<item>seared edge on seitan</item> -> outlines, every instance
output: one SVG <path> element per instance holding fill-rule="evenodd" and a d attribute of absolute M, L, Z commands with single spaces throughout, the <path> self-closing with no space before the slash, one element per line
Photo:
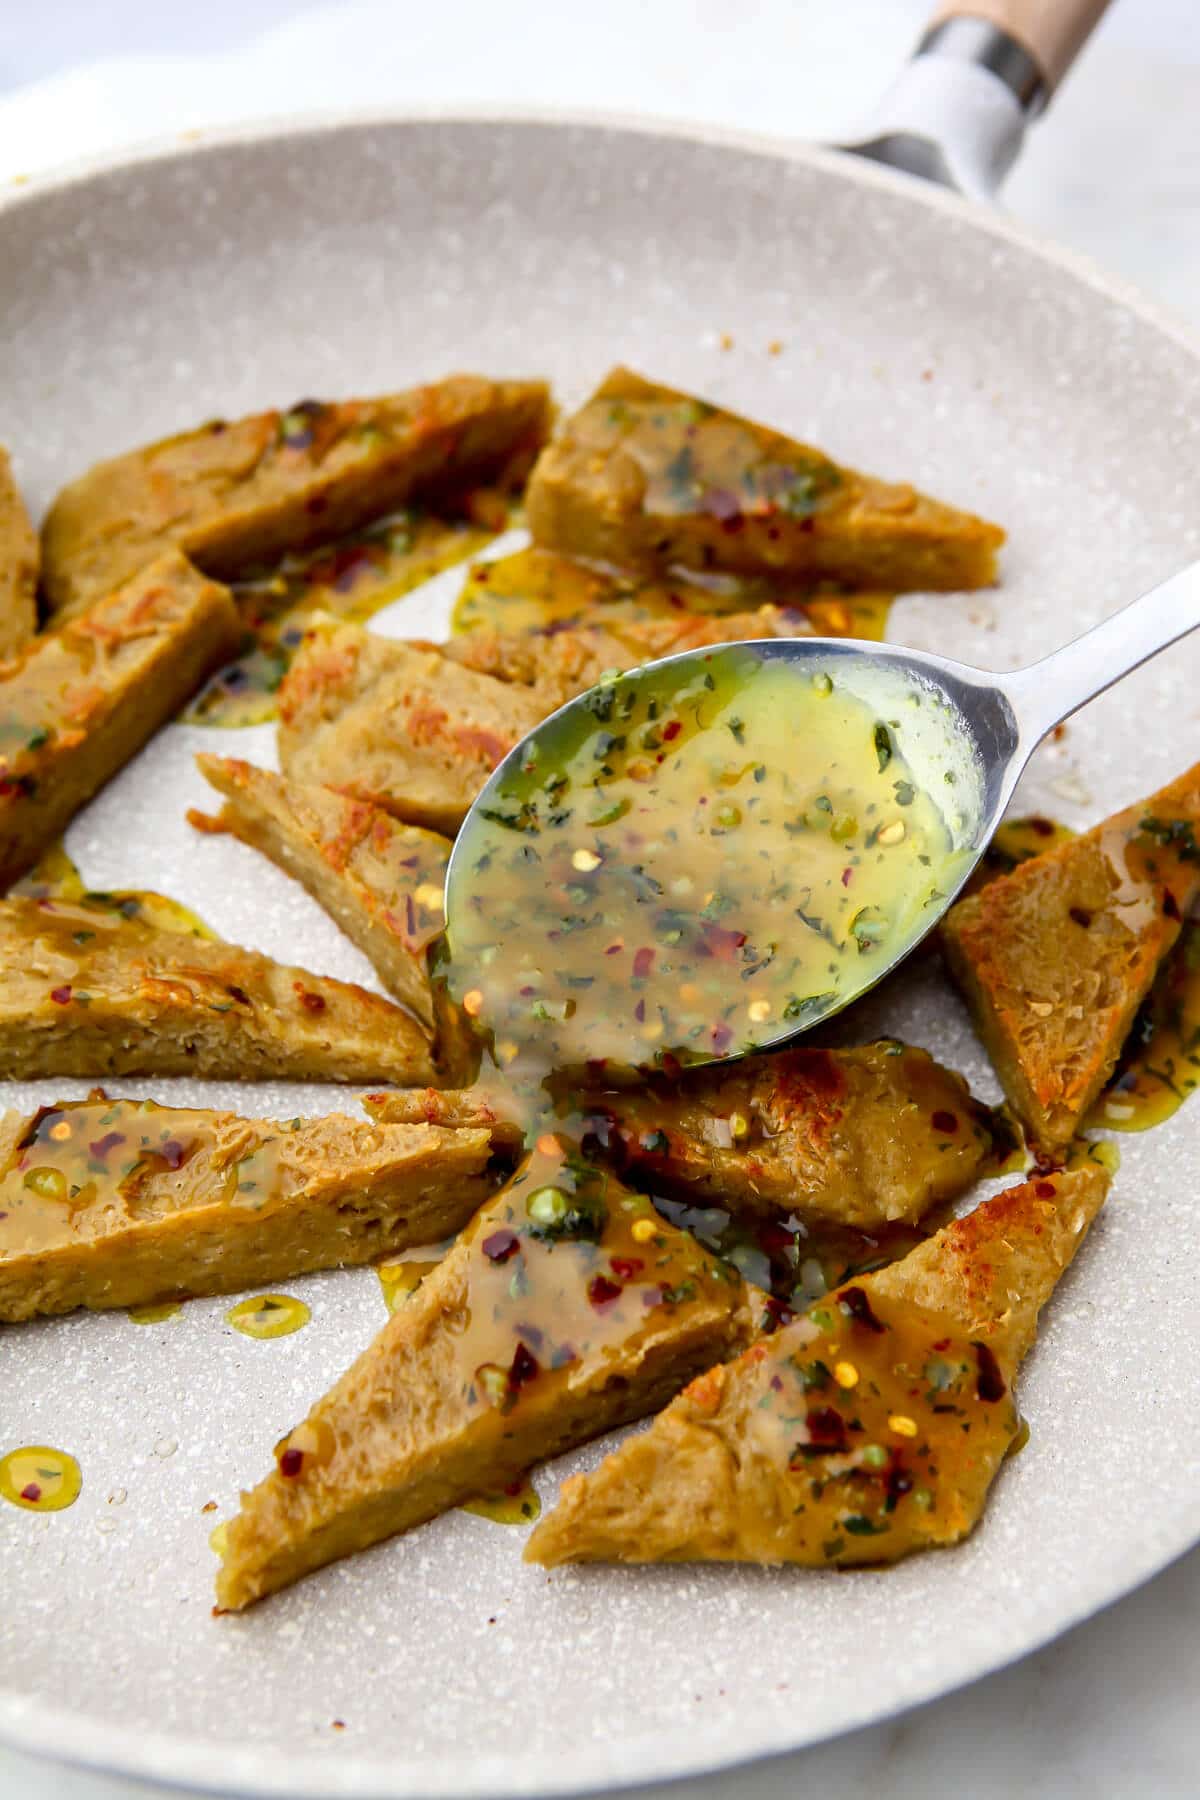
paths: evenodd
<path fill-rule="evenodd" d="M 755 1326 L 752 1302 L 739 1276 L 655 1216 L 647 1199 L 627 1193 L 613 1178 L 538 1161 L 493 1199 L 347 1373 L 278 1447 L 275 1470 L 242 1500 L 240 1513 L 230 1522 L 217 1589 L 221 1606 L 237 1609 L 332 1560 L 418 1524 L 474 1495 L 509 1483 L 531 1464 L 658 1408 L 699 1369 L 750 1340 Z"/>
<path fill-rule="evenodd" d="M 190 814 L 200 829 L 227 831 L 263 854 L 302 885 L 367 956 L 388 988 L 432 1034 L 434 1017 L 427 950 L 444 929 L 444 877 L 451 846 L 443 836 L 400 823 L 378 808 L 316 784 L 294 782 L 244 761 L 201 753 L 195 758 L 202 774 L 226 801 L 217 820 Z"/>
<path fill-rule="evenodd" d="M 856 1049 L 795 1049 L 700 1070 L 673 1083 L 658 1080 L 636 1092 L 613 1091 L 581 1101 L 588 1146 L 654 1191 L 748 1215 L 797 1215 L 808 1225 L 840 1225 L 868 1231 L 897 1222 L 916 1222 L 934 1207 L 967 1191 L 993 1146 L 986 1110 L 972 1098 L 964 1080 L 919 1049 L 885 1040 Z M 497 1115 L 491 1095 L 469 1091 L 462 1093 L 422 1091 L 365 1097 L 376 1118 L 492 1129 L 499 1149 L 512 1145 L 514 1129 Z"/>
<path fill-rule="evenodd" d="M 956 1542 L 970 1531 L 1021 1424 L 1012 1393 L 1013 1377 L 1035 1338 L 1038 1313 L 1076 1252 L 1108 1189 L 1108 1173 L 1093 1163 L 1013 1187 L 935 1235 L 902 1260 L 834 1291 L 781 1331 L 693 1382 L 646 1431 L 619 1447 L 592 1472 L 566 1481 L 557 1508 L 540 1524 L 526 1546 L 526 1558 L 550 1566 L 569 1561 L 733 1561 L 819 1565 L 891 1562 L 918 1549 Z"/>
<path fill-rule="evenodd" d="M 512 633 L 477 630 L 452 639 L 440 648 L 447 657 L 499 679 L 534 687 L 547 713 L 590 687 L 611 670 L 624 670 L 688 649 L 739 641 L 809 634 L 811 629 L 801 612 L 771 604 L 749 611 L 719 615 L 682 612 L 663 618 L 588 623 L 568 629 Z"/>
<path fill-rule="evenodd" d="M 1041 1152 L 1052 1156 L 1067 1144 L 1111 1074 L 1134 1018 L 1200 889 L 1200 768 L 1199 763 L 1169 786 L 1056 849 L 1026 861 L 952 908 L 940 930 L 944 951 L 1010 1101 Z"/>
<path fill-rule="evenodd" d="M 360 987 L 284 965 L 252 950 L 151 927 L 66 902 L 13 897 L 0 902 L 0 1075 L 14 1080 L 56 1075 L 193 1075 L 217 1078 L 430 1081 L 433 1073 L 426 1035 L 408 1012 Z"/>
<path fill-rule="evenodd" d="M 269 411 L 234 422 L 217 421 L 99 464 L 58 494 L 42 529 L 43 581 L 52 610 L 71 613 L 124 580 L 168 546 L 177 545 L 211 575 L 232 576 L 289 550 L 303 549 L 351 530 L 407 501 L 505 475 L 508 468 L 537 451 L 549 427 L 549 394 L 543 383 L 455 375 L 440 382 L 383 397 L 332 403 L 304 400 L 287 411 Z"/>
<path fill-rule="evenodd" d="M 993 581 L 1003 532 L 995 525 L 929 498 L 906 484 L 892 484 L 836 464 L 822 452 L 623 368 L 615 368 L 581 410 L 565 421 L 535 466 L 526 501 L 534 542 L 551 549 L 637 570 L 684 569 L 837 581 L 893 591 L 973 588 Z"/>
<path fill-rule="evenodd" d="M 400 819 L 446 833 L 455 832 L 485 781 L 507 752 L 546 715 L 537 695 L 462 666 L 433 648 L 384 638 L 355 624 L 321 620 L 308 633 L 279 690 L 279 753 L 282 770 L 290 780 L 323 783 L 344 794 L 379 806 Z"/>
<path fill-rule="evenodd" d="M 15 655 L 34 634 L 37 628 L 36 594 L 39 564 L 38 541 L 13 476 L 8 452 L 0 445 L 0 662 Z"/>
<path fill-rule="evenodd" d="M 203 577 L 180 555 L 173 551 L 60 629 L 37 635 L 16 658 L 0 666 L 0 891 L 12 884 L 60 834 L 72 817 L 190 696 L 212 668 L 235 652 L 242 630 L 228 589 Z"/>
<path fill-rule="evenodd" d="M 278 1122 L 209 1111 L 174 1109 L 146 1101 L 94 1099 L 42 1109 L 28 1119 L 9 1113 L 0 1132 L 0 1320 L 12 1321 L 71 1310 L 139 1305 L 172 1296 L 229 1292 L 329 1267 L 360 1263 L 453 1233 L 469 1219 L 487 1193 L 490 1144 L 486 1133 L 370 1123 L 340 1115 Z"/>

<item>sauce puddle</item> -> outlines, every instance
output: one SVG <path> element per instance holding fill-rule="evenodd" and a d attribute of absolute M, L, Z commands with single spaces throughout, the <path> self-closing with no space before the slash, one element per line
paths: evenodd
<path fill-rule="evenodd" d="M 77 866 L 59 841 L 45 851 L 34 867 L 9 890 L 12 894 L 78 906 L 119 919 L 165 931 L 181 933 L 215 941 L 217 936 L 196 913 L 180 902 L 150 890 L 95 890 L 87 887 Z"/>
<path fill-rule="evenodd" d="M 231 584 L 248 635 L 248 646 L 235 661 L 218 671 L 181 716 L 186 723 L 232 728 L 265 722 L 275 716 L 277 691 L 313 615 L 326 612 L 360 623 L 461 560 L 476 555 L 510 523 L 508 499 L 497 491 L 484 489 L 466 498 L 462 516 L 440 516 L 410 507 L 382 517 L 363 530 L 314 551 L 287 555 L 276 565 Z"/>
<path fill-rule="evenodd" d="M 1138 1132 L 1168 1120 L 1195 1092 L 1200 1081 L 1200 920 L 1186 921 L 1176 943 L 1160 969 L 1128 1035 L 1116 1071 L 1085 1123 L 1085 1128 Z"/>
<path fill-rule="evenodd" d="M 534 546 L 495 560 L 478 562 L 471 566 L 452 617 L 451 631 L 457 636 L 483 629 L 506 633 L 545 632 L 592 625 L 603 626 L 691 614 L 722 615 L 741 613 L 769 605 L 781 609 L 793 634 L 883 640 L 891 605 L 891 596 L 874 593 L 807 590 L 795 583 L 776 583 L 733 576 L 685 577 L 668 581 L 604 570 Z"/>
<path fill-rule="evenodd" d="M 243 1335 L 258 1340 L 268 1340 L 291 1335 L 310 1323 L 311 1311 L 305 1303 L 293 1297 L 275 1294 L 267 1294 L 248 1298 L 235 1304 L 224 1316 L 226 1323 Z"/>

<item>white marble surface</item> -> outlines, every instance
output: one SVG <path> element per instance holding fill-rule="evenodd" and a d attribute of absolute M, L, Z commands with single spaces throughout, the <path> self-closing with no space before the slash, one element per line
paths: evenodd
<path fill-rule="evenodd" d="M 639 110 L 818 136 L 846 131 L 906 51 L 927 10 L 923 0 L 856 0 L 836 7 L 800 0 L 619 0 L 590 11 L 545 0 L 510 0 L 502 9 L 474 0 L 353 0 L 314 10 L 283 0 L 206 0 L 204 7 L 151 6 L 148 0 L 44 0 L 36 7 L 0 0 L 0 178 L 148 137 L 249 116 L 319 107 L 492 100 Z M 1180 1800 L 1198 1793 L 1195 1691 L 1200 1665 L 1200 1550 L 1132 1597 L 1015 1667 L 919 1711 L 800 1755 L 664 1791 L 685 1800 L 773 1800 L 804 1787 L 863 1797 L 1112 1796 Z M 1200 25 L 1195 0 L 1119 0 L 1029 148 L 1007 191 L 1012 210 L 1127 276 L 1200 325 Z M 157 1791 L 0 1752 L 0 1795 L 18 1800 L 153 1800 Z"/>

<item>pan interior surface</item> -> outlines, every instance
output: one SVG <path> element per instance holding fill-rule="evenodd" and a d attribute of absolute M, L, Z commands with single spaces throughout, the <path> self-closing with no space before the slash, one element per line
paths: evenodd
<path fill-rule="evenodd" d="M 35 509 L 94 459 L 222 413 L 404 386 L 455 369 L 549 377 L 570 404 L 617 360 L 766 420 L 852 464 L 914 483 L 1009 528 L 1000 589 L 966 597 L 914 596 L 895 605 L 889 636 L 988 669 L 1032 662 L 1200 552 L 1193 480 L 1200 450 L 1200 361 L 1179 337 L 1012 231 L 894 177 L 818 155 L 595 124 L 432 120 L 354 124 L 238 138 L 15 194 L 0 212 L 0 430 Z M 1053 1303 L 1019 1391 L 1032 1441 L 999 1479 L 982 1526 L 965 1545 L 885 1571 L 845 1574 L 721 1568 L 540 1572 L 520 1563 L 521 1534 L 461 1511 L 324 1572 L 240 1618 L 211 1618 L 211 1526 L 268 1467 L 271 1448 L 385 1320 L 375 1273 L 351 1270 L 287 1284 L 312 1307 L 312 1325 L 280 1343 L 251 1343 L 223 1325 L 229 1300 L 192 1301 L 176 1319 L 142 1328 L 116 1313 L 4 1329 L 0 1420 L 3 1442 L 59 1445 L 79 1457 L 85 1488 L 74 1508 L 46 1517 L 1 1507 L 0 1734 L 28 1748 L 182 1782 L 289 1795 L 524 1795 L 648 1781 L 799 1746 L 947 1690 L 1037 1645 L 1158 1569 L 1200 1536 L 1200 1330 L 1191 1260 L 1200 1105 L 1121 1145 L 1122 1166 L 1107 1210 Z M 272 761 L 272 732 L 170 727 L 77 819 L 68 843 L 92 885 L 152 887 L 188 902 L 225 937 L 329 973 L 370 980 L 366 966 L 304 894 L 229 839 L 198 846 L 182 813 L 209 797 L 190 760 L 198 748 Z M 1196 758 L 1200 656 L 1185 643 L 1089 707 L 1036 761 L 1017 804 L 1079 826 L 1153 791 Z M 847 1039 L 891 1033 L 925 1045 L 993 1099 L 997 1086 L 959 1005 L 928 959 L 846 1015 Z M 284 1116 L 347 1103 L 335 1090 L 167 1081 L 111 1089 Z M 454 575 L 379 616 L 377 629 L 444 636 Z M 535 1476 L 543 1500 L 601 1453 L 592 1445 Z M 85 1093 L 86 1081 L 7 1087 L 11 1107 Z"/>

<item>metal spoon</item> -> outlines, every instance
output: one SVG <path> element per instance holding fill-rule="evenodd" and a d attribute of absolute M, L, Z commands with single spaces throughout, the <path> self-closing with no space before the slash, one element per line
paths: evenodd
<path fill-rule="evenodd" d="M 904 717 L 897 739 L 907 764 L 929 792 L 944 793 L 953 782 L 954 815 L 945 821 L 960 862 L 940 904 L 929 907 L 926 927 L 889 961 L 871 970 L 872 978 L 821 1015 L 826 1019 L 894 969 L 938 923 L 961 890 L 993 836 L 1033 750 L 1055 726 L 1128 673 L 1200 625 L 1200 563 L 1189 566 L 1074 641 L 1033 665 L 1000 675 L 899 646 L 809 637 L 752 640 L 747 646 L 765 660 L 782 659 L 794 665 L 815 664 L 836 672 L 835 681 L 894 720 Z M 571 713 L 587 705 L 582 694 L 551 715 L 508 754 L 478 796 L 447 866 L 446 915 L 450 943 L 469 896 L 480 897 L 479 877 L 460 850 L 480 809 L 494 808 L 506 783 Z M 622 681 L 713 657 L 712 646 L 665 658 L 623 676 Z M 805 1024 L 758 1043 L 755 1049 L 777 1048 L 800 1036 Z"/>

